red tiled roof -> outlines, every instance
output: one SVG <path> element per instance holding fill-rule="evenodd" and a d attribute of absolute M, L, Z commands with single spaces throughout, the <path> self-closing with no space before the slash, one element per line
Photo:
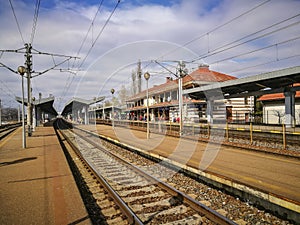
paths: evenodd
<path fill-rule="evenodd" d="M 285 98 L 284 93 L 277 93 L 273 94 L 267 94 L 262 96 L 257 100 L 260 101 L 265 101 L 278 100 L 283 99 Z M 295 95 L 295 98 L 300 98 L 300 91 L 297 91 Z"/>
<path fill-rule="evenodd" d="M 196 70 L 191 73 L 190 74 L 183 78 L 183 82 L 186 83 L 191 81 L 210 82 L 222 82 L 224 81 L 237 79 L 236 77 L 225 74 L 210 70 L 208 66 L 201 66 Z"/>
<path fill-rule="evenodd" d="M 280 100 L 285 98 L 284 93 L 276 93 L 274 94 L 267 94 L 262 96 L 257 100 L 260 101 L 265 101 Z M 300 91 L 296 91 L 295 98 L 300 98 Z M 292 85 L 294 86 L 300 86 L 300 83 L 296 83 L 294 84 Z"/>

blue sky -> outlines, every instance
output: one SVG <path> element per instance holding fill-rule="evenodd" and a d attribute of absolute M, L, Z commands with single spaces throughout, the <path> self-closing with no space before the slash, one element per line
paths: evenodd
<path fill-rule="evenodd" d="M 171 76 L 164 69 L 150 62 L 154 60 L 160 60 L 172 70 L 176 67 L 176 63 L 169 63 L 164 61 L 186 60 L 189 71 L 193 71 L 201 63 L 209 64 L 211 69 L 220 72 L 239 77 L 249 76 L 268 71 L 292 66 L 299 65 L 300 40 L 296 38 L 300 36 L 299 17 L 300 1 L 290 0 L 221 0 L 173 0 L 169 1 L 125 0 L 121 2 L 105 27 L 104 27 L 117 1 L 113 0 L 103 0 L 103 6 L 91 27 L 91 23 L 101 1 L 51 1 L 42 0 L 33 43 L 33 47 L 42 52 L 76 56 L 81 57 L 76 62 L 72 61 L 33 79 L 33 95 L 37 97 L 39 92 L 43 92 L 43 96 L 55 95 L 58 108 L 62 108 L 71 97 L 80 97 L 88 99 L 100 95 L 107 95 L 111 87 L 119 88 L 124 84 L 130 86 L 130 78 L 138 60 L 142 61 L 143 71 L 148 71 L 154 74 L 149 84 L 164 82 L 166 76 Z M 0 49 L 18 49 L 24 46 L 8 0 L 0 0 Z M 15 105 L 14 96 L 20 96 L 20 77 L 0 66 L 0 97 L 6 106 Z M 35 1 L 11 0 L 25 42 L 29 42 L 32 29 Z M 52 67 L 62 59 L 56 57 L 33 55 L 34 70 L 41 71 Z M 23 54 L 4 53 L 0 57 L 0 62 L 11 68 L 15 68 L 24 63 Z M 262 30 L 276 23 L 281 23 L 266 30 Z M 263 51 L 258 49 L 266 47 Z"/>

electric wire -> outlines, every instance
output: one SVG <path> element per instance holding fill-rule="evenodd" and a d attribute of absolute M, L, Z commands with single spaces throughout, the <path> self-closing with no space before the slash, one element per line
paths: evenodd
<path fill-rule="evenodd" d="M 33 20 L 32 30 L 30 40 L 30 44 L 34 43 L 33 42 L 36 30 L 37 23 L 39 11 L 40 5 L 40 0 L 36 0 L 35 10 Z"/>
<path fill-rule="evenodd" d="M 294 55 L 282 58 L 277 58 L 276 60 L 272 60 L 267 62 L 262 63 L 250 66 L 235 70 L 229 72 L 232 73 L 240 72 L 242 71 L 254 68 L 261 66 L 268 65 L 268 64 L 276 62 L 285 60 L 294 58 L 299 57 L 300 57 L 300 54 L 295 54 L 297 55 Z"/>
<path fill-rule="evenodd" d="M 297 37 L 293 38 L 292 38 L 288 40 L 283 41 L 278 43 L 269 45 L 258 49 L 253 50 L 243 53 L 228 57 L 214 62 L 210 63 L 210 65 L 216 64 L 224 61 L 228 61 L 228 60 L 236 58 L 247 55 L 252 54 L 252 53 L 267 49 L 272 47 L 284 44 L 290 42 L 300 39 L 300 36 Z"/>
<path fill-rule="evenodd" d="M 120 0 L 118 0 L 117 3 L 107 19 L 102 28 L 93 42 L 86 55 L 81 62 L 78 68 L 80 69 L 83 65 L 85 62 L 87 58 L 91 52 L 97 41 L 103 32 L 105 28 L 108 24 L 111 18 L 115 12 L 117 8 L 120 3 Z"/>
<path fill-rule="evenodd" d="M 271 1 L 272 0 L 267 0 L 255 6 L 239 15 L 222 24 L 218 26 L 217 26 L 211 30 L 201 35 L 196 37 L 180 46 L 181 47 L 177 47 L 170 51 L 162 55 L 155 60 L 158 60 L 163 57 L 167 55 L 169 55 L 174 52 L 178 50 L 177 49 L 185 47 L 190 44 L 212 33 L 223 27 L 248 14 L 252 12 L 261 7 L 267 3 Z"/>
<path fill-rule="evenodd" d="M 14 15 L 14 19 L 15 19 L 18 30 L 23 43 L 24 45 L 25 43 L 25 42 L 22 34 L 18 20 L 16 15 L 15 12 L 14 8 L 12 4 L 11 0 L 9 0 L 9 1 L 13 15 Z"/>
<path fill-rule="evenodd" d="M 93 42 L 92 42 L 91 46 L 87 52 L 85 56 L 79 65 L 77 69 L 78 70 L 80 70 L 85 62 L 87 58 L 91 52 L 97 41 L 103 32 L 105 28 L 108 24 L 111 18 L 115 12 L 121 1 L 122 0 L 118 0 L 114 8 L 107 19 L 102 28 L 99 32 L 97 36 Z M 73 75 L 73 77 L 69 83 L 69 84 L 66 83 L 67 86 L 65 86 L 63 94 L 63 98 L 67 94 L 69 89 L 70 89 L 70 86 L 74 80 L 75 77 Z M 102 0 L 98 8 L 100 11 L 101 6 L 103 1 Z M 93 26 L 91 23 L 89 30 Z M 83 43 L 85 42 L 86 38 L 85 36 Z M 80 52 L 82 47 L 79 48 L 81 49 L 77 52 Z M 98 9 L 96 13 L 97 15 L 98 13 Z M 95 20 L 96 16 L 96 14 L 94 18 Z M 93 19 L 92 24 L 94 21 Z"/>
<path fill-rule="evenodd" d="M 98 14 L 99 13 L 104 1 L 105 0 L 101 0 L 101 1 L 96 12 L 90 25 L 82 42 L 77 52 L 76 57 L 78 57 L 87 39 L 88 35 L 90 31 L 93 27 Z M 67 92 L 68 94 L 69 87 L 72 83 L 74 79 L 74 76 L 72 79 L 69 84 L 70 76 L 72 75 L 69 75 L 66 82 L 65 87 L 64 85 L 62 96 L 65 96 Z M 72 66 L 72 70 L 75 66 L 75 64 L 76 60 L 74 60 Z M 61 104 L 61 100 L 59 103 L 59 108 Z M 76 76 L 76 73 L 75 74 Z"/>
<path fill-rule="evenodd" d="M 102 7 L 103 3 L 104 0 L 101 0 L 101 1 L 96 12 L 92 21 L 81 44 L 78 51 L 77 52 L 76 56 L 78 57 L 87 39 L 88 35 L 90 31 L 94 25 L 95 19 L 96 21 L 97 16 L 100 11 L 101 7 Z M 74 64 L 73 65 L 74 67 Z"/>
<path fill-rule="evenodd" d="M 0 80 L 0 81 L 2 84 L 7 90 L 8 91 L 5 91 L 2 87 L 1 89 L 5 92 L 6 92 L 6 94 L 13 99 L 15 99 L 16 96 L 14 92 L 6 85 L 4 81 Z"/>
<path fill-rule="evenodd" d="M 193 62 L 192 63 L 201 59 L 202 59 L 227 51 L 237 47 L 253 41 L 270 35 L 279 31 L 281 31 L 283 30 L 299 24 L 300 22 L 300 21 L 298 21 L 283 27 L 279 28 L 275 30 L 269 32 L 256 37 L 238 44 L 231 46 L 233 43 L 238 42 L 242 39 L 245 39 L 245 37 L 238 40 L 225 45 L 217 49 L 215 49 L 220 51 L 214 51 L 207 54 L 205 54 L 194 59 L 189 62 Z M 229 45 L 230 46 L 224 49 L 221 48 L 223 48 Z M 261 30 L 262 31 L 257 31 L 259 32 L 263 31 Z M 262 30 L 267 30 L 265 29 L 264 29 Z M 249 35 L 246 36 L 249 37 Z M 256 31 L 255 33 L 257 33 Z"/>
<path fill-rule="evenodd" d="M 297 17 L 300 16 L 300 14 L 298 14 L 284 20 L 271 25 L 260 30 L 245 36 L 241 38 L 226 44 L 219 47 L 209 52 L 211 54 L 216 51 L 220 49 L 224 48 L 233 44 L 241 41 L 257 34 L 264 31 L 269 29 L 275 26 L 277 26 L 288 21 Z M 282 28 L 269 33 L 270 34 L 281 30 L 298 24 L 300 22 L 297 22 Z M 261 36 L 255 38 L 247 41 L 249 42 L 257 39 L 263 37 L 267 36 L 269 34 L 266 34 Z M 203 56 L 207 55 L 207 53 L 206 53 L 201 56 L 198 56 L 196 59 L 196 60 L 192 60 L 191 62 L 198 60 L 197 59 L 202 57 Z M 245 41 L 244 43 L 246 43 Z"/>

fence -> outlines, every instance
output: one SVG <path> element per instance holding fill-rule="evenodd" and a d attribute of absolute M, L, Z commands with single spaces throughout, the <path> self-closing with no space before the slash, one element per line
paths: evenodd
<path fill-rule="evenodd" d="M 270 146 L 268 147 L 287 149 L 288 144 L 300 149 L 300 127 L 292 128 L 287 128 L 284 124 L 280 126 L 271 125 L 258 125 L 250 123 L 248 124 L 232 124 L 228 123 L 222 124 L 193 123 L 184 123 L 180 135 L 180 127 L 179 123 L 173 122 L 149 122 L 150 133 L 160 133 L 176 137 L 183 136 L 187 138 L 198 139 L 208 139 L 213 138 L 216 140 L 219 138 L 228 142 L 234 142 L 238 139 L 243 140 L 245 144 L 253 145 L 257 145 L 260 143 L 270 141 L 276 143 L 276 146 Z M 120 126 L 137 130 L 146 131 L 147 127 L 147 122 L 143 121 L 123 120 L 114 120 L 114 126 Z M 95 120 L 97 121 L 90 121 L 99 124 L 112 125 L 112 120 Z"/>

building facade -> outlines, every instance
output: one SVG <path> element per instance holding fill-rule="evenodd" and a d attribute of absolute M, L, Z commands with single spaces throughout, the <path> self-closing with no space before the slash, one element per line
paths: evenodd
<path fill-rule="evenodd" d="M 278 93 L 274 94 L 269 94 L 261 96 L 258 100 L 258 101 L 262 102 L 263 108 L 263 123 L 268 124 L 274 124 L 278 125 L 281 124 L 285 124 L 286 118 L 285 98 L 284 93 Z M 300 91 L 295 92 L 294 101 L 295 107 L 294 116 L 294 124 L 296 125 L 300 125 Z"/>
<path fill-rule="evenodd" d="M 219 120 L 230 122 L 232 123 L 239 122 L 239 123 L 250 122 L 253 113 L 254 105 L 254 97 L 215 100 L 212 106 L 208 103 L 206 99 L 192 99 L 187 95 L 183 95 L 182 116 L 183 121 L 188 123 L 209 122 L 215 122 Z M 148 89 L 149 100 L 149 121 L 162 121 L 179 122 L 180 118 L 179 107 L 179 80 L 167 77 L 166 82 Z M 185 89 L 206 85 L 218 82 L 223 82 L 229 80 L 238 79 L 235 77 L 210 70 L 208 65 L 200 65 L 198 69 L 182 78 L 182 88 Z M 127 99 L 127 119 L 132 120 L 146 120 L 147 96 L 147 90 L 145 90 Z"/>

